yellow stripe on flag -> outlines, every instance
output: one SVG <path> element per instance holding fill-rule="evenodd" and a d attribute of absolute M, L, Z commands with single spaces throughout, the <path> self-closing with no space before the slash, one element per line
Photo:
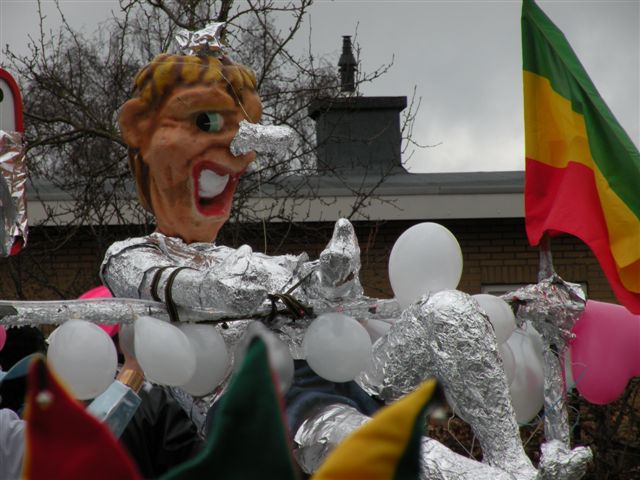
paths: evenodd
<path fill-rule="evenodd" d="M 582 164 L 593 171 L 597 190 L 608 230 L 610 248 L 623 285 L 632 292 L 640 293 L 640 221 L 611 188 L 592 157 L 589 146 L 584 117 L 573 110 L 570 101 L 553 90 L 548 79 L 524 70 L 525 132 L 525 150 L 527 158 L 558 168 L 564 168 L 571 162 Z"/>

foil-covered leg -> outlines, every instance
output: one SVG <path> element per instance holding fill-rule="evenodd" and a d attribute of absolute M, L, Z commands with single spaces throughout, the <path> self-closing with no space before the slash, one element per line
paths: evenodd
<path fill-rule="evenodd" d="M 367 421 L 369 417 L 361 413 L 356 409 L 350 406 L 342 404 L 332 404 L 320 410 L 302 423 L 296 432 L 294 438 L 295 446 L 294 455 L 300 467 L 307 473 L 314 473 L 331 451 L 351 433 Z"/>
<path fill-rule="evenodd" d="M 294 454 L 301 468 L 308 473 L 313 473 L 324 461 L 333 449 L 351 433 L 370 419 L 352 407 L 341 404 L 334 404 L 326 407 L 316 413 L 304 422 L 297 431 L 294 439 L 296 446 Z M 425 437 L 422 441 L 421 459 L 422 463 L 421 480 L 512 480 L 513 476 L 508 473 L 457 454 L 435 440 Z"/>
<path fill-rule="evenodd" d="M 480 442 L 483 452 L 483 462 L 511 473 L 521 479 L 534 478 L 537 473 L 524 451 L 510 399 L 506 377 L 492 327 L 473 298 L 459 291 L 443 291 L 422 299 L 404 312 L 402 318 L 374 346 L 373 359 L 370 369 L 358 378 L 358 382 L 368 393 L 380 395 L 387 403 L 410 391 L 428 376 L 434 376 L 440 380 L 449 398 L 453 400 L 461 417 L 471 426 Z"/>

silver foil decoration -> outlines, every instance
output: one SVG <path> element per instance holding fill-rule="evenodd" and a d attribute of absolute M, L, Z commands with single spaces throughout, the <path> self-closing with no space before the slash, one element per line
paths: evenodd
<path fill-rule="evenodd" d="M 239 130 L 230 144 L 230 152 L 235 156 L 242 155 L 254 151 L 259 154 L 269 154 L 278 157 L 284 157 L 293 140 L 293 130 L 287 126 L 268 126 L 252 123 L 245 120 L 240 122 Z"/>
<path fill-rule="evenodd" d="M 165 236 L 159 233 L 114 243 L 107 251 L 101 269 L 102 282 L 118 297 L 152 299 L 152 287 L 156 278 L 156 294 L 164 301 L 167 282 L 176 268 L 187 267 L 176 274 L 172 288 L 172 299 L 179 307 L 188 308 L 215 309 L 247 317 L 271 307 L 265 304 L 268 293 L 284 293 L 294 289 L 292 293 L 300 300 L 317 304 L 320 309 L 332 311 L 357 297 L 358 303 L 344 306 L 362 311 L 375 310 L 372 314 L 377 316 L 377 305 L 386 306 L 385 318 L 389 318 L 389 304 L 393 310 L 396 302 L 367 300 L 361 297 L 362 289 L 359 280 L 360 252 L 353 227 L 346 219 L 337 221 L 331 240 L 318 261 L 309 262 L 307 254 L 270 256 L 255 252 L 246 244 L 236 249 L 205 243 L 186 244 L 181 239 Z"/>
<path fill-rule="evenodd" d="M 410 391 L 426 377 L 437 376 L 457 406 L 461 417 L 470 423 L 483 449 L 483 464 L 470 459 L 459 462 L 456 455 L 434 442 L 425 441 L 425 469 L 437 478 L 503 478 L 534 479 L 538 473 L 524 453 L 509 396 L 506 378 L 491 325 L 473 298 L 461 292 L 447 291 L 424 297 L 401 315 L 396 301 L 363 298 L 359 280 L 359 251 L 353 228 L 346 220 L 338 222 L 331 241 L 318 260 L 310 263 L 305 255 L 272 257 L 256 253 L 244 245 L 237 250 L 208 244 L 185 244 L 181 240 L 156 234 L 115 244 L 109 249 L 101 270 L 104 281 L 117 295 L 150 298 L 154 275 L 159 274 L 157 292 L 163 300 L 168 278 L 177 267 L 189 267 L 176 275 L 172 290 L 173 298 L 187 319 L 195 321 L 205 320 L 206 311 L 214 312 L 213 318 L 224 319 L 223 314 L 230 315 L 235 320 L 269 312 L 271 302 L 265 301 L 266 294 L 292 291 L 298 299 L 312 306 L 316 314 L 326 311 L 340 311 L 360 319 L 401 317 L 374 345 L 374 358 L 370 369 L 357 379 L 368 392 L 391 401 Z M 336 405 L 336 410 L 319 412 L 305 423 L 298 437 L 306 447 L 299 454 L 302 463 L 310 465 L 328 452 L 333 445 L 367 418 L 363 415 Z M 277 314 L 266 325 L 286 342 L 295 358 L 301 358 L 300 346 L 308 321 L 295 321 Z M 562 454 L 549 454 L 550 466 L 564 464 L 564 471 L 574 471 L 586 455 L 582 449 Z M 231 321 L 222 333 L 231 351 L 245 332 L 248 321 Z M 215 395 L 195 400 L 191 406 L 204 415 L 223 387 Z M 168 267 L 165 271 L 158 273 L 160 267 Z M 357 423 L 348 428 L 350 421 Z"/>
<path fill-rule="evenodd" d="M 584 293 L 580 285 L 567 282 L 554 273 L 533 285 L 529 285 L 501 297 L 510 304 L 516 313 L 516 321 L 520 326 L 529 321 L 542 336 L 544 345 L 543 353 L 545 424 L 545 437 L 549 440 L 558 440 L 568 447 L 570 443 L 570 431 L 566 406 L 566 391 L 562 376 L 558 353 L 564 353 L 568 342 L 573 336 L 571 330 L 582 312 L 586 302 Z M 552 272 L 549 250 L 541 252 L 541 270 Z"/>
<path fill-rule="evenodd" d="M 342 404 L 332 404 L 324 407 L 311 416 L 301 424 L 294 436 L 295 447 L 294 455 L 298 463 L 306 473 L 312 473 L 321 465 L 334 448 L 340 444 L 348 435 L 367 422 L 369 418 L 352 407 Z M 422 437 L 421 456 L 422 469 L 420 480 L 510 480 L 515 479 L 511 474 L 457 454 L 438 442 L 427 437 Z"/>
<path fill-rule="evenodd" d="M 102 299 L 72 300 L 66 301 L 0 301 L 0 325 L 21 326 L 28 325 L 61 324 L 70 319 L 80 319 L 99 324 L 125 324 L 132 323 L 137 316 L 148 315 L 163 319 L 168 318 L 165 306 L 161 303 L 150 301 L 120 298 L 106 298 Z"/>
<path fill-rule="evenodd" d="M 26 244 L 28 235 L 28 222 L 26 206 L 26 189 L 27 173 L 21 132 L 7 132 L 0 130 L 0 208 L 2 212 L 2 219 L 3 225 L 0 234 L 0 256 L 4 257 L 18 253 L 22 247 Z"/>
<path fill-rule="evenodd" d="M 363 292 L 359 278 L 360 266 L 360 249 L 353 225 L 345 218 L 338 220 L 335 225 L 332 237 L 326 248 L 322 251 L 317 262 L 311 264 L 314 270 L 311 277 L 304 287 L 309 298 L 322 299 L 333 301 L 344 298 L 356 298 L 362 296 Z"/>
<path fill-rule="evenodd" d="M 215 22 L 208 25 L 204 28 L 195 32 L 184 29 L 177 30 L 175 39 L 182 53 L 188 55 L 211 56 L 217 57 L 222 56 L 223 45 L 220 40 L 221 33 L 226 23 Z"/>
<path fill-rule="evenodd" d="M 424 297 L 405 312 L 400 320 L 393 325 L 387 335 L 374 343 L 372 367 L 356 380 L 368 393 L 377 394 L 387 403 L 412 390 L 427 377 L 434 376 L 441 382 L 448 396 L 454 400 L 460 417 L 470 424 L 482 447 L 484 463 L 512 474 L 518 478 L 527 479 L 536 477 L 536 471 L 524 451 L 510 398 L 507 381 L 492 327 L 474 299 L 466 294 L 454 290 L 440 292 Z"/>
<path fill-rule="evenodd" d="M 179 267 L 187 267 L 175 276 L 172 288 L 173 301 L 179 306 L 220 309 L 232 313 L 241 313 L 248 316 L 257 311 L 267 298 L 268 293 L 282 292 L 296 277 L 296 273 L 307 258 L 306 254 L 298 256 L 288 255 L 273 257 L 254 252 L 246 245 L 236 249 L 205 243 L 186 244 L 181 239 L 164 236 L 158 232 L 146 237 L 131 239 L 113 244 L 107 252 L 101 268 L 103 281 L 117 297 L 143 298 L 151 299 L 154 276 L 159 275 L 156 291 L 160 299 L 165 300 L 165 291 L 167 283 L 174 270 Z"/>
<path fill-rule="evenodd" d="M 579 284 L 566 282 L 555 273 L 535 284 L 529 285 L 503 295 L 501 298 L 511 305 L 516 317 L 516 321 L 520 327 L 525 321 L 531 321 L 536 329 L 553 345 L 560 346 L 573 337 L 571 330 L 584 309 L 586 301 L 584 292 Z"/>
<path fill-rule="evenodd" d="M 542 444 L 541 449 L 542 453 L 540 461 L 540 474 L 538 478 L 541 480 L 577 480 L 583 477 L 585 474 L 589 463 L 592 459 L 592 453 L 590 449 L 586 447 L 577 447 L 572 450 L 558 440 L 553 440 Z"/>
<path fill-rule="evenodd" d="M 294 437 L 295 447 L 294 456 L 302 469 L 307 473 L 313 473 L 321 464 L 330 452 L 352 432 L 370 419 L 352 407 L 342 404 L 333 404 L 325 407 L 305 420 L 298 429 Z"/>
<path fill-rule="evenodd" d="M 452 451 L 437 441 L 427 437 L 423 437 L 421 446 L 422 466 L 420 480 L 514 480 L 517 478 L 512 474 L 491 466 L 460 455 Z"/>

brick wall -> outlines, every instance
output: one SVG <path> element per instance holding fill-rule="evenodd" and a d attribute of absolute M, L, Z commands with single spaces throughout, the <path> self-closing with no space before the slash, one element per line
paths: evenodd
<path fill-rule="evenodd" d="M 141 234 L 130 229 L 114 228 L 101 232 L 85 228 L 68 231 L 40 228 L 33 228 L 28 247 L 17 257 L 0 260 L 0 299 L 50 299 L 73 298 L 98 284 L 97 272 L 105 249 L 113 240 Z M 459 289 L 471 294 L 479 293 L 482 286 L 502 284 L 524 284 L 537 282 L 538 254 L 537 248 L 529 247 L 526 239 L 523 218 L 439 221 L 457 237 L 463 251 L 464 267 Z M 326 223 L 307 223 L 303 224 L 280 224 L 239 226 L 230 224 L 224 228 L 219 243 L 236 245 L 247 243 L 257 251 L 264 251 L 265 239 L 268 253 L 274 254 L 307 252 L 315 259 L 331 236 L 333 225 Z M 401 221 L 359 222 L 355 224 L 362 252 L 362 266 L 361 279 L 367 295 L 383 298 L 392 296 L 387 273 L 387 262 L 393 244 L 402 232 L 417 222 Z M 585 284 L 590 298 L 613 303 L 615 299 L 595 258 L 584 244 L 571 236 L 560 236 L 551 241 L 555 269 L 565 280 Z"/>

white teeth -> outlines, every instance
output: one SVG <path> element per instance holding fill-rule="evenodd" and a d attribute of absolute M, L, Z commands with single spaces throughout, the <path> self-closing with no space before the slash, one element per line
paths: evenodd
<path fill-rule="evenodd" d="M 227 185 L 229 178 L 229 174 L 221 176 L 210 170 L 202 170 L 199 179 L 199 197 L 212 198 L 222 193 Z"/>

